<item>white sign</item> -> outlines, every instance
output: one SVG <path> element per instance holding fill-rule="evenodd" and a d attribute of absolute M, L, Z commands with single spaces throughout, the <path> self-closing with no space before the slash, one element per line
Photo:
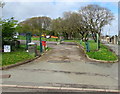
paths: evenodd
<path fill-rule="evenodd" d="M 14 38 L 18 38 L 18 36 L 16 35 L 14 36 L 12 37 Z"/>
<path fill-rule="evenodd" d="M 10 45 L 4 45 L 4 52 L 11 52 L 11 49 Z"/>
<path fill-rule="evenodd" d="M 47 34 L 46 38 L 50 38 L 49 34 L 48 36 Z"/>

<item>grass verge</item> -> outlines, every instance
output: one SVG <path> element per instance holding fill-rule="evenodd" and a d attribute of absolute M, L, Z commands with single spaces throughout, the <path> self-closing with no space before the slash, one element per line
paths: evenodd
<path fill-rule="evenodd" d="M 2 65 L 0 66 L 12 65 L 10 64 L 15 64 L 21 61 L 21 62 L 27 60 L 32 59 L 35 57 L 24 51 L 26 50 L 23 49 L 18 49 L 17 51 L 8 53 L 3 53 L 2 56 Z"/>
<path fill-rule="evenodd" d="M 1 62 L 0 66 L 4 66 L 18 63 L 19 62 L 21 62 L 27 60 L 35 58 L 34 57 L 34 56 L 29 54 L 29 53 L 25 51 L 26 45 L 20 45 L 20 48 L 19 49 L 15 49 L 15 51 L 13 52 L 6 53 L 2 53 L 2 58 L 1 57 L 0 59 L 2 59 L 2 63 Z M 45 49 L 45 50 L 49 50 L 53 48 L 48 47 L 46 48 Z M 40 46 L 38 44 L 37 49 L 38 50 L 40 50 Z"/>
<path fill-rule="evenodd" d="M 114 61 L 118 59 L 118 58 L 116 54 L 111 51 L 110 50 L 109 48 L 101 43 L 100 46 L 100 50 L 97 51 L 96 48 L 97 50 L 97 43 L 96 43 L 92 40 L 89 41 L 90 48 L 90 52 L 86 52 L 86 53 L 90 58 L 98 60 L 112 61 Z M 85 42 L 82 42 L 81 45 L 84 46 L 85 51 L 86 49 Z M 77 41 L 75 42 L 79 43 L 81 42 Z"/>

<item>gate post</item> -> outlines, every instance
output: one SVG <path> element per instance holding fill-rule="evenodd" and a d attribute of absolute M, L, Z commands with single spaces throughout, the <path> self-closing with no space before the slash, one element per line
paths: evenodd
<path fill-rule="evenodd" d="M 86 46 L 86 51 L 89 52 L 90 52 L 89 42 L 87 42 L 89 41 L 85 42 Z"/>
<path fill-rule="evenodd" d="M 26 34 L 26 50 L 28 50 L 28 43 L 32 42 L 31 41 L 31 33 L 29 32 L 27 33 Z"/>

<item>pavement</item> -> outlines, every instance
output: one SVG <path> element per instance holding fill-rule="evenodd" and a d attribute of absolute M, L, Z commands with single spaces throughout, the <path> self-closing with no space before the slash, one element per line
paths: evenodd
<path fill-rule="evenodd" d="M 116 44 L 109 43 L 105 42 L 102 42 L 111 49 L 112 49 L 113 52 L 116 53 L 117 56 L 119 54 L 120 46 L 120 45 Z"/>
<path fill-rule="evenodd" d="M 54 48 L 48 52 L 41 57 L 29 63 L 12 68 L 11 69 L 3 70 L 3 75 L 11 75 L 10 78 L 3 78 L 2 80 L 2 84 L 5 85 L 9 85 L 28 86 L 43 86 L 47 87 L 72 88 L 77 88 L 94 89 L 98 89 L 117 90 L 118 88 L 118 63 L 107 63 L 95 62 L 87 59 L 84 54 L 82 49 L 81 49 L 74 43 L 66 43 L 58 45 L 57 45 L 54 43 L 48 43 L 48 47 L 49 45 Z M 7 92 L 11 91 L 14 92 L 14 90 L 16 91 L 20 91 L 19 87 L 17 90 L 12 88 L 11 90 L 10 87 L 4 87 L 3 90 L 3 92 Z M 35 91 L 35 89 L 30 89 L 30 91 Z"/>

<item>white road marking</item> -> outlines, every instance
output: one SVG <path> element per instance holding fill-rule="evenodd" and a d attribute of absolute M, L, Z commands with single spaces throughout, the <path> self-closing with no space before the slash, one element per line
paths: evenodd
<path fill-rule="evenodd" d="M 120 92 L 120 90 L 115 90 L 101 89 L 94 89 L 80 88 L 73 88 L 59 87 L 52 87 L 48 86 L 50 87 L 46 86 L 29 86 L 15 85 L 7 85 L 3 84 L 5 85 L 0 85 L 0 87 L 5 87 L 18 88 L 25 88 L 38 89 L 50 89 L 59 90 L 57 89 L 64 90 L 69 90 L 73 91 L 71 90 L 76 91 L 74 90 L 79 91 L 93 91 L 106 92 L 118 92 L 116 93 Z"/>

